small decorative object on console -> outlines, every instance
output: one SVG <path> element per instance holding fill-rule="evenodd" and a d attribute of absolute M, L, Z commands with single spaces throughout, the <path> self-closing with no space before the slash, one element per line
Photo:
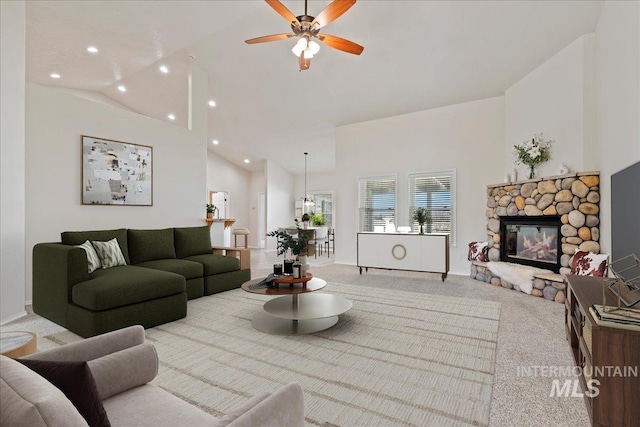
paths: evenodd
<path fill-rule="evenodd" d="M 431 216 L 428 210 L 424 207 L 419 207 L 414 210 L 412 218 L 419 224 L 419 234 L 424 234 L 424 224 L 430 224 L 432 220 Z"/>
<path fill-rule="evenodd" d="M 622 303 L 627 307 L 634 306 L 640 302 L 640 260 L 635 254 L 631 254 L 612 262 L 610 266 L 613 274 L 615 278 L 613 283 L 608 286 L 614 294 L 618 297 L 618 308 L 620 309 Z M 637 313 L 636 318 L 640 313 L 640 307 L 634 310 Z"/>

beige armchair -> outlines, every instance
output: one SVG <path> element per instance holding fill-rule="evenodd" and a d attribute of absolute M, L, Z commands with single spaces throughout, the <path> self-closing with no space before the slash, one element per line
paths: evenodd
<path fill-rule="evenodd" d="M 69 362 L 86 362 L 96 383 L 98 393 L 112 426 L 168 426 L 247 427 L 260 426 L 295 427 L 304 425 L 304 410 L 302 390 L 299 385 L 292 383 L 271 394 L 266 393 L 253 397 L 230 413 L 220 418 L 214 417 L 156 386 L 149 383 L 158 373 L 158 357 L 153 345 L 145 341 L 144 329 L 140 326 L 133 326 L 28 356 L 23 359 Z M 39 427 L 72 426 L 88 426 L 85 420 L 62 392 L 41 376 L 15 360 L 0 355 L 0 425 Z"/>

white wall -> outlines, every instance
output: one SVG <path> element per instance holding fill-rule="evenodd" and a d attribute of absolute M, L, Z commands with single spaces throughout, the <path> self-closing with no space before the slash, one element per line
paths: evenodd
<path fill-rule="evenodd" d="M 450 248 L 450 273 L 469 275 L 469 264 L 467 260 L 468 242 L 475 240 L 486 240 L 486 184 L 501 182 L 504 174 L 503 162 L 504 138 L 504 97 L 497 97 L 341 127 L 336 132 L 336 189 L 335 200 L 337 221 L 340 225 L 337 239 L 336 258 L 337 263 L 356 264 L 357 178 L 362 176 L 398 174 L 398 219 L 406 218 L 408 202 L 408 173 L 433 170 L 457 169 L 456 218 L 457 246 Z"/>
<path fill-rule="evenodd" d="M 1 248 L 0 275 L 0 324 L 4 323 L 26 314 L 24 305 L 25 301 L 25 192 L 25 6 L 24 2 L 4 2 L 0 3 L 0 76 L 1 80 L 0 87 L 1 98 L 0 113 L 0 170 L 1 174 L 0 191 L 1 208 L 0 219 Z"/>
<path fill-rule="evenodd" d="M 251 214 L 249 221 L 251 233 L 249 243 L 251 246 L 260 247 L 261 240 L 268 231 L 266 228 L 266 200 L 264 206 L 260 207 L 260 193 L 264 194 L 266 199 L 266 172 L 264 170 L 260 172 L 255 172 L 251 173 L 249 191 L 251 195 L 250 203 L 251 209 Z M 261 230 L 260 225 L 261 221 L 263 225 L 263 229 Z"/>
<path fill-rule="evenodd" d="M 307 173 L 307 193 L 320 192 L 333 193 L 335 189 L 335 174 L 331 172 L 327 173 Z M 304 197 L 305 183 L 305 179 L 304 174 L 298 174 L 294 176 L 295 182 L 295 199 L 299 200 Z"/>
<path fill-rule="evenodd" d="M 271 160 L 267 160 L 266 165 L 266 197 L 267 201 L 266 218 L 266 232 L 270 232 L 276 230 L 281 227 L 286 227 L 294 224 L 294 179 L 293 175 Z M 265 249 L 270 250 L 276 249 L 276 238 L 270 236 L 267 240 Z"/>
<path fill-rule="evenodd" d="M 551 160 L 536 167 L 536 177 L 557 175 L 562 161 L 573 171 L 585 171 L 584 146 L 590 146 L 589 139 L 595 139 L 594 100 L 591 94 L 594 90 L 593 67 L 595 45 L 593 33 L 579 38 L 505 91 L 505 136 L 504 169 L 508 171 L 514 168 L 518 168 L 518 180 L 526 179 L 527 165 L 514 165 L 513 146 L 532 138 L 534 134 L 543 132 L 546 139 L 552 139 L 556 141 L 551 148 Z"/>
<path fill-rule="evenodd" d="M 254 195 L 249 192 L 251 180 L 251 173 L 208 150 L 207 155 L 207 193 L 205 196 L 203 204 L 208 202 L 208 191 L 224 191 L 228 192 L 228 199 L 226 217 L 235 219 L 236 221 L 232 227 L 246 228 L 250 229 L 249 241 L 251 246 L 255 246 L 254 241 L 257 230 L 251 229 L 250 224 L 250 208 Z M 231 243 L 233 245 L 233 235 Z"/>
<path fill-rule="evenodd" d="M 600 240 L 602 253 L 611 253 L 611 199 L 610 178 L 612 174 L 640 161 L 640 2 L 614 2 L 608 0 L 605 4 L 596 28 L 596 94 L 598 150 L 596 156 L 601 174 L 601 229 Z"/>
<path fill-rule="evenodd" d="M 207 75 L 200 69 L 192 66 L 194 97 L 194 107 L 192 117 L 193 131 L 172 124 L 77 97 L 53 88 L 28 83 L 26 92 L 27 120 L 26 137 L 27 143 L 26 194 L 27 300 L 31 300 L 31 252 L 34 245 L 40 242 L 60 241 L 60 233 L 64 231 L 121 228 L 135 228 L 148 229 L 181 226 L 204 225 L 207 168 L 206 141 L 206 111 Z M 153 207 L 130 206 L 93 206 L 81 204 L 81 138 L 82 134 L 153 146 Z"/>

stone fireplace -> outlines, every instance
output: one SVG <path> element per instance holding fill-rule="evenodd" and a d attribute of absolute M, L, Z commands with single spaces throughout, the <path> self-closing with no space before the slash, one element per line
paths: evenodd
<path fill-rule="evenodd" d="M 562 274 L 568 273 L 570 269 L 570 259 L 577 249 L 599 253 L 600 247 L 599 242 L 599 172 L 583 172 L 577 173 L 509 183 L 496 184 L 487 186 L 487 231 L 489 242 L 493 244 L 488 253 L 490 261 L 521 262 L 524 257 L 524 263 L 534 262 L 534 266 L 549 269 Z M 512 233 L 505 234 L 505 226 L 518 218 L 522 218 L 520 226 L 524 233 L 520 242 L 521 253 L 514 256 L 504 255 L 510 252 L 517 252 L 517 240 L 514 247 L 510 247 L 507 237 L 514 238 Z M 555 223 L 560 230 L 554 239 L 558 265 L 554 267 L 545 261 L 541 265 L 536 257 L 547 257 L 553 250 L 554 243 L 548 240 L 555 237 L 549 235 L 551 223 Z M 541 231 L 538 235 L 534 233 L 539 227 Z M 542 249 L 537 253 L 533 253 L 533 249 Z M 531 225 L 535 227 L 526 229 Z"/>
<path fill-rule="evenodd" d="M 570 273 L 570 260 L 576 249 L 600 253 L 599 236 L 599 172 L 583 172 L 487 186 L 487 231 L 489 244 L 488 261 L 503 261 L 528 265 L 553 271 L 557 273 L 534 273 L 531 295 L 562 303 L 565 299 L 564 275 Z M 493 273 L 487 263 L 473 260 L 471 267 L 471 278 L 509 289 L 526 292 L 517 285 Z"/>

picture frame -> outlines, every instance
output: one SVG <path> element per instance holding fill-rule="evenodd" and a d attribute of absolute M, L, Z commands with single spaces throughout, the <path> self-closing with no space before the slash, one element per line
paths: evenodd
<path fill-rule="evenodd" d="M 82 169 L 81 198 L 84 205 L 153 206 L 153 147 L 149 146 L 84 135 L 81 135 L 82 151 Z"/>

